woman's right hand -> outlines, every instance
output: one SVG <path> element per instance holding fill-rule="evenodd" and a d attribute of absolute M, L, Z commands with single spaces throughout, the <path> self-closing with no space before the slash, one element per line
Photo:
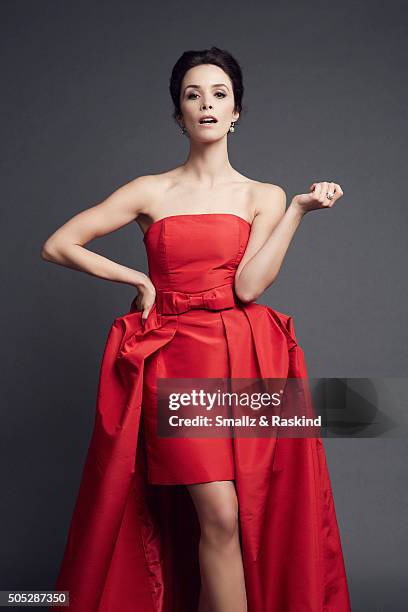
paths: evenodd
<path fill-rule="evenodd" d="M 134 300 L 135 305 L 137 310 L 142 311 L 142 315 L 141 319 L 143 324 L 144 324 L 154 304 L 156 297 L 156 290 L 151 280 L 147 277 L 146 281 L 141 285 L 137 287 L 138 292 Z"/>
<path fill-rule="evenodd" d="M 304 214 L 313 210 L 326 209 L 331 208 L 339 198 L 343 197 L 343 192 L 339 184 L 332 182 L 323 181 L 325 182 L 313 183 L 310 187 L 310 193 L 296 195 L 292 200 L 292 204 Z"/>

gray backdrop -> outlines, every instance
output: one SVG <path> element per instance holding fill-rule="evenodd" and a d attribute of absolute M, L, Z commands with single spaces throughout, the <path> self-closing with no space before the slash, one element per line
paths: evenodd
<path fill-rule="evenodd" d="M 134 289 L 41 261 L 41 244 L 55 229 L 79 211 L 101 201 L 115 189 L 138 175 L 162 172 L 185 161 L 188 143 L 173 123 L 168 85 L 172 65 L 184 50 L 219 46 L 232 52 L 242 64 L 245 81 L 244 111 L 234 134 L 229 136 L 231 164 L 248 177 L 284 186 L 289 200 L 317 180 L 334 180 L 342 185 L 345 195 L 332 210 L 309 213 L 296 234 L 277 281 L 258 301 L 294 316 L 297 337 L 306 354 L 310 377 L 405 377 L 408 369 L 406 320 L 407 206 L 405 193 L 406 107 L 403 58 L 406 54 L 407 8 L 403 2 L 252 2 L 158 2 L 51 0 L 1 1 L 2 90 L 2 158 L 3 384 L 2 420 L 1 589 L 52 589 L 59 567 L 93 423 L 99 368 L 107 333 L 114 318 L 128 311 Z M 403 569 L 406 559 L 407 439 L 338 439 L 325 441 L 354 612 L 405 610 L 408 593 Z M 117 232 L 88 244 L 89 248 L 126 265 L 147 271 L 141 231 L 134 222 Z"/>

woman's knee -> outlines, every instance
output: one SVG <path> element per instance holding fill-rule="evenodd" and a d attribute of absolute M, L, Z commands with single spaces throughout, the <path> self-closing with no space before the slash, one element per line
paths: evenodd
<path fill-rule="evenodd" d="M 234 483 L 230 481 L 218 481 L 214 482 L 204 483 L 193 485 L 188 487 L 197 509 L 201 528 L 201 533 L 205 538 L 209 538 L 214 542 L 221 543 L 228 542 L 236 536 L 238 531 L 238 501 L 235 488 Z"/>
<path fill-rule="evenodd" d="M 203 518 L 201 526 L 202 535 L 215 543 L 227 543 L 236 537 L 238 532 L 238 510 L 235 504 L 232 503 L 225 506 L 214 508 L 209 512 L 207 512 Z"/>

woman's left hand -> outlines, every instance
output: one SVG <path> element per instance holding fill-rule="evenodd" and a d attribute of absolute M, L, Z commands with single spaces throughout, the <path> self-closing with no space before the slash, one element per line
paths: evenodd
<path fill-rule="evenodd" d="M 310 194 L 300 194 L 293 197 L 292 203 L 301 210 L 302 214 L 315 210 L 326 208 L 331 208 L 338 199 L 342 197 L 343 192 L 339 184 L 332 182 L 324 182 L 313 183 L 310 187 Z"/>

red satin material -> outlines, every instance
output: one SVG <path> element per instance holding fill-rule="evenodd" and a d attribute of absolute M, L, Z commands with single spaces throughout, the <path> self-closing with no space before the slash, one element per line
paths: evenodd
<path fill-rule="evenodd" d="M 197 611 L 200 582 L 198 559 L 199 526 L 195 510 L 187 490 L 182 484 L 170 486 L 149 484 L 142 414 L 144 370 L 166 346 L 179 342 L 195 322 L 211 345 L 205 322 L 216 322 L 224 332 L 231 378 L 259 376 L 266 378 L 307 377 L 304 354 L 295 337 L 292 317 L 257 303 L 242 304 L 233 293 L 234 274 L 248 241 L 251 226 L 236 214 L 173 215 L 153 224 L 145 236 L 150 275 L 157 289 L 157 299 L 144 326 L 133 302 L 130 312 L 115 319 L 109 332 L 101 365 L 95 421 L 61 567 L 55 589 L 70 591 L 70 611 L 75 612 L 191 612 Z M 249 612 L 350 612 L 350 604 L 341 545 L 323 444 L 319 438 L 233 438 L 233 455 L 246 586 Z M 190 377 L 188 359 L 184 364 L 185 378 Z M 157 376 L 164 375 L 158 360 Z M 196 364 L 191 368 L 192 376 L 197 376 Z"/>
<path fill-rule="evenodd" d="M 163 314 L 180 314 L 192 309 L 201 309 L 216 310 L 234 307 L 236 303 L 232 285 L 230 282 L 207 291 L 203 291 L 196 293 L 189 293 L 178 291 L 157 291 L 156 301 L 157 311 Z"/>

